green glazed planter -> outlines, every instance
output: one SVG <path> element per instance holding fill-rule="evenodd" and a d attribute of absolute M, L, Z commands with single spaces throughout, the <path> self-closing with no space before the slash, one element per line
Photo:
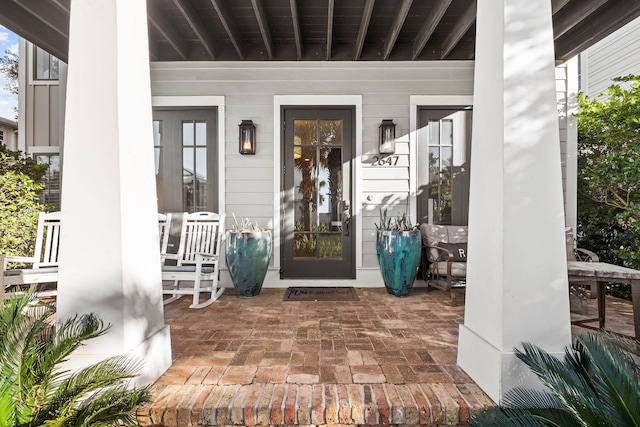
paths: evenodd
<path fill-rule="evenodd" d="M 270 231 L 235 232 L 228 231 L 226 237 L 225 249 L 226 263 L 235 289 L 239 297 L 246 298 L 256 297 L 261 291 L 264 279 L 266 275 L 272 252 L 272 239 Z"/>
<path fill-rule="evenodd" d="M 421 235 L 419 230 L 411 231 L 393 231 L 377 230 L 376 251 L 379 266 L 388 293 L 400 297 L 405 296 L 409 294 L 413 286 L 418 270 L 421 254 Z"/>

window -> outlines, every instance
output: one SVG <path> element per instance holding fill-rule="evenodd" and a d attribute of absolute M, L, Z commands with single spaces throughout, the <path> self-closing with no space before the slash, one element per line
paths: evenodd
<path fill-rule="evenodd" d="M 451 224 L 452 181 L 453 149 L 452 119 L 435 120 L 430 119 L 428 123 L 428 144 L 429 182 L 429 214 L 434 224 Z"/>
<path fill-rule="evenodd" d="M 4 142 L 4 131 L 0 130 L 0 143 Z"/>
<path fill-rule="evenodd" d="M 60 210 L 60 154 L 36 154 L 35 157 L 37 163 L 43 164 L 47 164 L 49 167 L 44 179 L 45 188 L 41 194 L 40 199 L 41 202 L 51 205 L 51 209 L 55 211 Z"/>
<path fill-rule="evenodd" d="M 206 122 L 194 120 L 183 120 L 182 125 L 183 157 L 183 202 L 184 210 L 188 212 L 206 211 L 207 201 L 207 151 Z"/>
<path fill-rule="evenodd" d="M 57 81 L 59 78 L 59 59 L 53 56 L 35 45 L 33 50 L 34 54 L 34 64 L 33 71 L 34 73 L 33 78 L 34 80 Z"/>

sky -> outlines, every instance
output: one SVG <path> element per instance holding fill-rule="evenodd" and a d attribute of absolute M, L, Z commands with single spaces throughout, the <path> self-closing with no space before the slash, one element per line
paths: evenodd
<path fill-rule="evenodd" d="M 10 94 L 6 87 L 7 81 L 6 77 L 0 73 L 0 117 L 12 120 L 16 120 L 16 112 L 13 107 L 17 108 L 18 100 L 17 95 Z M 0 25 L 0 57 L 4 57 L 7 50 L 17 53 L 18 51 L 18 36 L 4 27 Z"/>

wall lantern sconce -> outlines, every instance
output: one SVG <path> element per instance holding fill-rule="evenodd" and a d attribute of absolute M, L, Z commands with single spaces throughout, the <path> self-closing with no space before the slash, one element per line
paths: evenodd
<path fill-rule="evenodd" d="M 379 145 L 380 143 L 379 152 L 381 154 L 391 154 L 395 153 L 395 130 L 396 126 L 392 119 L 384 119 L 379 127 Z"/>
<path fill-rule="evenodd" d="M 256 150 L 256 139 L 255 126 L 251 120 L 242 120 L 241 124 L 239 124 L 239 150 L 240 154 L 255 154 Z"/>

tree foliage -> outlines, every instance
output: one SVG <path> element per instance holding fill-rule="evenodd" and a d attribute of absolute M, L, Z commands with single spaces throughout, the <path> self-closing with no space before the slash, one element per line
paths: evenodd
<path fill-rule="evenodd" d="M 8 255 L 27 256 L 33 255 L 33 251 L 37 227 L 38 213 L 46 209 L 46 205 L 40 203 L 39 197 L 44 187 L 42 182 L 47 169 L 47 165 L 38 164 L 35 160 L 26 156 L 19 152 L 13 151 L 0 144 L 0 254 Z"/>
<path fill-rule="evenodd" d="M 630 75 L 613 79 L 617 83 L 613 83 L 601 97 L 590 98 L 582 94 L 579 95 L 578 127 L 579 132 L 578 185 L 579 222 L 581 227 L 579 236 L 587 241 L 586 247 L 599 253 L 608 261 L 640 268 L 640 76 Z M 600 243 L 602 247 L 595 247 L 591 243 Z M 610 256 L 618 259 L 606 259 Z M 591 242 L 589 236 L 594 236 Z"/>
<path fill-rule="evenodd" d="M 0 58 L 0 72 L 3 73 L 8 80 L 6 87 L 11 94 L 18 95 L 18 54 L 9 50 L 5 50 L 5 56 Z"/>
<path fill-rule="evenodd" d="M 128 386 L 128 381 L 136 375 L 139 365 L 128 358 L 116 356 L 72 373 L 60 367 L 84 341 L 104 335 L 110 329 L 93 314 L 76 317 L 58 323 L 54 331 L 48 330 L 47 320 L 51 313 L 46 311 L 36 314 L 29 310 L 30 296 L 14 297 L 0 301 L 0 403 L 0 427 L 58 426 L 63 427 L 105 427 L 119 425 L 137 425 L 136 412 L 138 406 L 151 400 L 149 387 L 133 388 Z"/>

